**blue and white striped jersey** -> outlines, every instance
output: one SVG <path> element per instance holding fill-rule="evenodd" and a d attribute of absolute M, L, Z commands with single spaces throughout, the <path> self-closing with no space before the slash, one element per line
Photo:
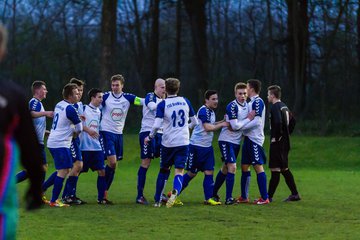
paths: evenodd
<path fill-rule="evenodd" d="M 101 114 L 101 112 L 99 108 L 89 105 L 84 105 L 83 110 L 83 114 L 85 118 L 83 125 L 86 126 L 99 133 Z M 83 131 L 80 135 L 80 147 L 81 151 L 100 151 L 102 150 L 101 145 L 99 139 L 95 139 L 93 138 L 87 133 Z"/>
<path fill-rule="evenodd" d="M 161 102 L 158 105 L 156 114 L 156 118 L 160 118 L 163 119 L 163 124 L 162 122 L 163 130 L 162 145 L 169 148 L 172 147 L 184 146 L 189 144 L 189 128 L 188 126 L 189 118 L 195 115 L 195 113 L 188 99 L 180 96 L 173 96 L 165 99 Z"/>
<path fill-rule="evenodd" d="M 248 137 L 249 137 L 249 139 L 257 144 L 262 146 L 264 142 L 265 138 L 264 134 L 265 114 L 265 105 L 262 99 L 257 95 L 258 96 L 251 97 L 251 101 L 249 102 L 250 110 L 250 111 L 255 110 L 255 117 L 249 124 L 253 125 L 251 128 L 244 130 L 243 134 Z M 253 120 L 256 124 L 252 124 Z"/>
<path fill-rule="evenodd" d="M 151 131 L 155 121 L 156 114 L 156 110 L 157 106 L 163 99 L 160 98 L 153 92 L 149 93 L 148 93 L 145 98 L 145 102 L 143 106 L 142 114 L 143 114 L 141 125 L 141 129 L 140 132 L 142 132 Z M 149 106 L 150 103 L 154 103 L 154 110 L 151 110 Z M 158 133 L 162 133 L 162 129 L 159 129 Z"/>
<path fill-rule="evenodd" d="M 213 137 L 214 133 L 212 131 L 206 132 L 203 125 L 205 123 L 214 124 L 216 118 L 215 114 L 213 110 L 204 105 L 198 110 L 197 114 L 197 118 L 202 122 L 195 126 L 190 139 L 190 144 L 197 146 L 204 147 L 210 147 L 212 144 Z"/>
<path fill-rule="evenodd" d="M 125 123 L 126 118 L 130 104 L 133 104 L 135 102 L 136 96 L 132 94 L 127 93 L 123 93 L 117 98 L 112 92 L 108 92 L 104 94 L 103 99 L 101 111 L 102 113 L 102 119 L 100 125 L 100 130 L 109 132 L 117 134 L 122 134 Z"/>
<path fill-rule="evenodd" d="M 37 136 L 38 140 L 40 144 L 44 144 L 44 138 L 46 127 L 46 116 L 42 116 L 42 117 L 33 118 L 33 123 Z M 43 112 L 45 111 L 43 106 L 40 100 L 36 99 L 37 98 L 32 98 L 29 102 L 29 110 L 32 111 L 39 112 Z"/>
<path fill-rule="evenodd" d="M 70 148 L 71 142 L 73 135 L 74 129 L 73 125 L 80 123 L 81 121 L 77 112 L 74 105 L 64 100 L 62 100 L 55 106 L 53 123 L 47 143 L 48 148 Z"/>
<path fill-rule="evenodd" d="M 227 105 L 226 109 L 226 113 L 227 117 L 229 120 L 236 119 L 241 120 L 245 119 L 250 111 L 249 105 L 245 102 L 241 104 L 235 99 Z M 242 131 L 240 130 L 235 131 L 231 130 L 227 127 L 223 127 L 221 130 L 218 140 L 219 141 L 223 141 L 228 142 L 239 145 L 242 137 Z"/>

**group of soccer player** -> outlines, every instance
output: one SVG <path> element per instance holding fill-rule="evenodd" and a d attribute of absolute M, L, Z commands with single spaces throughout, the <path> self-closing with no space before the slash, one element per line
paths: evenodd
<path fill-rule="evenodd" d="M 63 100 L 56 104 L 54 111 L 45 111 L 41 101 L 46 98 L 47 92 L 45 81 L 35 81 L 32 85 L 33 98 L 29 101 L 29 106 L 41 148 L 44 167 L 43 182 L 43 201 L 54 207 L 65 207 L 73 204 L 77 205 L 87 203 L 76 196 L 77 183 L 80 174 L 91 169 L 98 172 L 97 185 L 98 194 L 97 203 L 103 205 L 114 204 L 108 198 L 108 192 L 113 181 L 118 160 L 123 159 L 123 131 L 127 114 L 131 104 L 143 107 L 143 115 L 139 137 L 141 162 L 138 172 L 137 192 L 136 203 L 145 205 L 149 204 L 144 195 L 144 188 L 146 180 L 146 174 L 152 159 L 160 157 L 160 168 L 157 178 L 154 199 L 154 207 L 179 205 L 183 205 L 178 197 L 200 170 L 204 173 L 203 187 L 204 191 L 204 205 L 222 205 L 218 192 L 225 181 L 226 190 L 225 205 L 249 203 L 250 165 L 255 168 L 260 197 L 253 202 L 259 205 L 271 203 L 277 184 L 280 172 L 284 175 L 287 184 L 292 179 L 290 201 L 300 200 L 293 177 L 287 165 L 288 160 L 283 148 L 277 148 L 270 156 L 270 163 L 274 157 L 270 185 L 271 193 L 269 198 L 266 176 L 263 165 L 267 162 L 263 146 L 264 141 L 265 103 L 259 96 L 261 89 L 261 81 L 252 78 L 245 83 L 237 83 L 234 89 L 235 99 L 227 105 L 224 119 L 216 122 L 214 110 L 218 107 L 218 93 L 214 90 L 207 90 L 204 95 L 204 104 L 196 113 L 188 99 L 177 95 L 180 89 L 180 82 L 177 78 L 157 79 L 154 85 L 154 91 L 147 94 L 144 99 L 122 91 L 125 81 L 122 75 L 118 74 L 111 77 L 111 91 L 104 93 L 99 89 L 93 88 L 88 92 L 90 102 L 86 105 L 81 102 L 85 82 L 74 77 L 62 90 Z M 44 181 L 47 164 L 44 143 L 47 117 L 54 118 L 47 142 L 47 146 L 53 158 L 56 170 Z M 222 157 L 223 164 L 217 175 L 214 183 L 213 175 L 215 163 L 214 150 L 212 146 L 214 132 L 221 129 L 218 141 Z M 242 140 L 241 175 L 241 196 L 233 199 L 233 190 L 235 179 L 237 157 L 240 150 Z M 285 145 L 289 142 L 289 132 L 283 131 L 288 125 L 288 118 L 279 117 L 281 132 L 273 142 L 287 141 Z M 164 190 L 173 165 L 175 169 L 172 190 L 166 195 Z M 25 181 L 27 174 L 25 170 L 17 173 L 17 182 Z M 50 186 L 53 186 L 51 201 L 46 200 L 45 193 Z M 66 182 L 61 199 L 59 197 L 66 178 Z M 268 95 L 274 96 L 273 90 L 268 90 Z M 282 139 L 282 134 L 288 134 Z M 190 138 L 190 128 L 192 133 Z"/>

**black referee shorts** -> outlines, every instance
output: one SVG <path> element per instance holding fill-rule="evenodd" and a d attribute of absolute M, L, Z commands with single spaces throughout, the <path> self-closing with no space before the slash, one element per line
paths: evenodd
<path fill-rule="evenodd" d="M 288 168 L 288 158 L 289 148 L 285 145 L 283 141 L 278 141 L 280 142 L 275 142 L 270 144 L 269 168 L 278 168 L 283 169 Z"/>

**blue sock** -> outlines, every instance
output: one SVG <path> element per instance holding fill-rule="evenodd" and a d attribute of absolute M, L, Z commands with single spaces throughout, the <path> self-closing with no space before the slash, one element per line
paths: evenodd
<path fill-rule="evenodd" d="M 192 179 L 188 174 L 185 174 L 183 177 L 183 182 L 181 192 L 179 194 L 187 187 L 189 183 Z"/>
<path fill-rule="evenodd" d="M 226 178 L 226 174 L 223 174 L 220 169 L 218 173 L 219 174 L 217 174 L 214 186 L 213 195 L 213 196 L 217 195 L 220 188 L 224 182 Z"/>
<path fill-rule="evenodd" d="M 64 178 L 62 178 L 58 176 L 56 176 L 54 181 L 54 185 L 52 193 L 51 202 L 55 202 L 58 198 L 62 189 L 63 185 Z"/>
<path fill-rule="evenodd" d="M 43 192 L 45 192 L 48 188 L 54 184 L 55 179 L 57 175 L 57 171 L 53 172 L 47 180 L 43 183 L 42 188 Z"/>
<path fill-rule="evenodd" d="M 262 173 L 257 174 L 257 180 L 260 193 L 263 200 L 266 200 L 268 198 L 267 187 L 267 183 L 266 176 L 265 172 L 260 172 Z"/>
<path fill-rule="evenodd" d="M 78 176 L 69 176 L 68 179 L 69 183 L 68 190 L 68 195 L 72 197 L 75 197 L 76 195 L 76 190 L 78 178 Z"/>
<path fill-rule="evenodd" d="M 226 176 L 226 200 L 230 198 L 232 198 L 232 194 L 234 185 L 234 178 L 235 174 L 233 173 L 228 172 Z"/>
<path fill-rule="evenodd" d="M 62 199 L 66 198 L 66 197 L 70 196 L 69 191 L 70 193 L 69 188 L 69 177 L 68 177 L 65 183 L 65 184 L 62 195 Z"/>
<path fill-rule="evenodd" d="M 242 171 L 241 182 L 241 197 L 244 199 L 248 199 L 249 197 L 249 187 L 251 176 L 251 172 L 249 171 Z"/>
<path fill-rule="evenodd" d="M 143 196 L 143 190 L 145 185 L 146 179 L 146 173 L 148 169 L 149 168 L 145 168 L 141 166 L 140 165 L 138 172 L 138 178 L 137 191 L 138 191 L 137 195 L 137 199 Z"/>
<path fill-rule="evenodd" d="M 179 175 L 174 176 L 173 189 L 177 190 L 177 193 L 180 193 L 182 188 L 183 178 L 183 176 L 179 174 Z"/>
<path fill-rule="evenodd" d="M 156 191 L 154 197 L 155 202 L 159 202 L 160 200 L 161 194 L 163 190 L 165 182 L 168 178 L 169 174 L 167 173 L 165 173 L 159 172 L 157 179 L 156 186 Z"/>
<path fill-rule="evenodd" d="M 106 188 L 106 181 L 105 176 L 98 176 L 97 182 L 98 196 L 98 200 L 100 201 L 104 199 L 104 196 Z"/>
<path fill-rule="evenodd" d="M 205 200 L 207 200 L 211 198 L 213 193 L 214 183 L 213 179 L 213 175 L 205 175 L 204 177 L 203 184 L 204 194 Z"/>
<path fill-rule="evenodd" d="M 16 174 L 16 183 L 19 183 L 27 179 L 27 172 L 24 170 L 20 171 L 20 172 Z"/>
<path fill-rule="evenodd" d="M 114 169 L 107 165 L 105 169 L 106 186 L 106 190 L 110 190 L 109 189 L 113 181 L 115 172 L 115 169 Z"/>
<path fill-rule="evenodd" d="M 40 182 L 44 183 L 46 175 L 46 173 L 44 169 L 41 173 L 41 179 L 42 181 Z"/>

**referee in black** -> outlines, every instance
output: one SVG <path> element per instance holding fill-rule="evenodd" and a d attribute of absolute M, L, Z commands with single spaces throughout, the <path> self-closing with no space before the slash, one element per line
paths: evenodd
<path fill-rule="evenodd" d="M 288 166 L 288 155 L 290 148 L 290 138 L 289 123 L 291 123 L 291 117 L 289 109 L 281 100 L 281 89 L 278 85 L 273 85 L 268 88 L 268 101 L 270 104 L 270 112 L 269 116 L 270 120 L 270 154 L 269 167 L 271 171 L 271 177 L 268 190 L 269 200 L 272 201 L 272 199 L 280 180 L 280 172 L 284 177 L 287 185 L 291 192 L 291 195 L 283 201 L 298 201 L 301 199 L 297 190 L 294 178 Z"/>

